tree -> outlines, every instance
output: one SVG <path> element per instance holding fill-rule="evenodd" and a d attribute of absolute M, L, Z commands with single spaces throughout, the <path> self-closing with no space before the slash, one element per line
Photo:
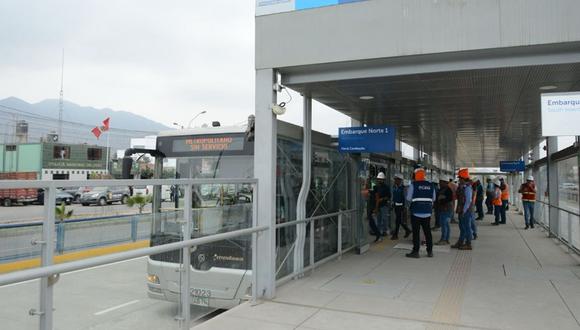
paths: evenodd
<path fill-rule="evenodd" d="M 139 210 L 139 214 L 142 214 L 144 209 L 147 204 L 151 203 L 152 200 L 151 195 L 137 195 L 130 197 L 127 202 L 127 207 L 132 207 L 137 206 Z"/>
<path fill-rule="evenodd" d="M 55 216 L 60 222 L 64 222 L 65 219 L 67 219 L 71 218 L 73 214 L 73 210 L 67 210 L 66 205 L 64 202 L 61 205 L 56 207 L 55 210 Z"/>

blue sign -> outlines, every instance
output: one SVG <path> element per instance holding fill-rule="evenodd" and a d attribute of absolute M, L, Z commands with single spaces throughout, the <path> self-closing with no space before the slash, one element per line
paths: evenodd
<path fill-rule="evenodd" d="M 525 170 L 525 165 L 524 161 L 500 161 L 500 171 L 503 172 L 524 172 Z"/>
<path fill-rule="evenodd" d="M 347 153 L 372 153 L 387 153 L 395 151 L 395 129 L 391 126 L 370 126 L 366 127 L 349 127 L 339 128 L 339 151 Z"/>

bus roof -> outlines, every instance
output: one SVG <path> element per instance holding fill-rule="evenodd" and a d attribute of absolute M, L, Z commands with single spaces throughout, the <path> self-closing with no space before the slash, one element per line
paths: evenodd
<path fill-rule="evenodd" d="M 241 126 L 230 126 L 210 127 L 192 128 L 176 130 L 163 131 L 159 132 L 158 137 L 188 136 L 191 135 L 219 134 L 228 133 L 244 133 L 246 130 L 246 125 Z"/>

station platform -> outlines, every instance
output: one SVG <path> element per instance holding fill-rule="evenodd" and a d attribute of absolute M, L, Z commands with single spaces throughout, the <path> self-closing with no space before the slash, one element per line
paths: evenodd
<path fill-rule="evenodd" d="M 473 242 L 474 251 L 460 251 L 442 247 L 436 247 L 434 258 L 427 258 L 423 246 L 420 259 L 410 259 L 405 257 L 410 241 L 385 241 L 372 245 L 370 251 L 363 255 L 348 254 L 341 260 L 327 263 L 301 279 L 292 281 L 278 288 L 274 301 L 263 301 L 253 306 L 248 303 L 241 305 L 195 327 L 196 330 L 211 329 L 442 329 L 580 329 L 580 263 L 579 258 L 549 237 L 541 227 L 525 231 L 523 217 L 510 211 L 507 225 L 491 226 L 492 216 L 487 215 L 483 221 L 479 221 L 479 238 Z M 452 223 L 452 238 L 458 237 L 458 226 Z M 438 240 L 441 232 L 434 232 L 434 241 Z"/>

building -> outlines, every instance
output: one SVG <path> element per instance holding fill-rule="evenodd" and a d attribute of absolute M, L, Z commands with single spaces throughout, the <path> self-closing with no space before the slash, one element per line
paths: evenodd
<path fill-rule="evenodd" d="M 87 180 L 91 174 L 107 174 L 106 158 L 107 148 L 98 146 L 83 144 L 70 144 L 60 143 L 44 142 L 42 143 L 0 144 L 0 173 L 11 172 L 36 172 L 41 180 Z"/>

